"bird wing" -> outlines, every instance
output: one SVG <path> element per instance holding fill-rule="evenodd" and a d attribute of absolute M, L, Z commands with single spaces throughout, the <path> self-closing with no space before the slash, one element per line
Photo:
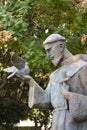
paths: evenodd
<path fill-rule="evenodd" d="M 9 73 L 17 72 L 18 70 L 15 66 L 11 66 L 13 67 L 6 68 L 2 71 Z"/>
<path fill-rule="evenodd" d="M 18 71 L 18 70 L 15 66 L 11 66 L 13 67 L 6 68 L 3 70 L 4 72 L 11 73 L 7 78 L 8 79 L 14 76 Z"/>
<path fill-rule="evenodd" d="M 19 56 L 17 54 L 13 54 L 11 58 L 13 66 L 14 65 L 18 70 L 19 68 L 19 70 L 24 68 L 25 67 L 25 63 L 24 59 L 23 59 Z"/>

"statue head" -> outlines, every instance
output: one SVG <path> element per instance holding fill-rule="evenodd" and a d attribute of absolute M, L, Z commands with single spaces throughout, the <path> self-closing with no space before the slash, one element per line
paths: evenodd
<path fill-rule="evenodd" d="M 44 40 L 43 45 L 46 51 L 48 57 L 50 57 L 53 65 L 56 66 L 58 65 L 58 62 L 59 64 L 62 59 L 63 59 L 65 46 L 66 42 L 65 44 L 65 38 L 62 36 L 58 34 L 51 34 L 51 35 L 47 37 L 45 41 Z"/>

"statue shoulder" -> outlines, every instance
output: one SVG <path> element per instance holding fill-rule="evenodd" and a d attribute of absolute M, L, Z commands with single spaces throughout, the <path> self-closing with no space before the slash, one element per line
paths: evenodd
<path fill-rule="evenodd" d="M 83 67 L 79 72 L 80 78 L 83 80 L 87 81 L 87 65 Z"/>
<path fill-rule="evenodd" d="M 80 57 L 83 61 L 87 62 L 87 54 L 80 54 Z"/>
<path fill-rule="evenodd" d="M 79 61 L 77 60 L 82 60 L 86 62 L 87 62 L 87 54 L 76 54 L 78 55 L 74 55 L 66 60 L 68 61 L 66 62 L 71 63 Z"/>

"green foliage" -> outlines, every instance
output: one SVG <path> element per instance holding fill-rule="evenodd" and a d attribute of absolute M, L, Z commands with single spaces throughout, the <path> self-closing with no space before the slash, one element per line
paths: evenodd
<path fill-rule="evenodd" d="M 42 109 L 42 110 L 37 109 L 33 109 L 33 111 L 32 109 L 30 114 L 29 112 L 29 117 L 31 121 L 32 119 L 35 123 L 35 125 L 37 128 L 39 123 L 41 128 L 43 126 L 44 126 L 46 130 L 48 124 L 50 121 L 51 120 L 49 116 L 51 111 L 48 110 L 48 111 Z"/>
<path fill-rule="evenodd" d="M 24 19 L 25 14 L 26 14 L 28 9 L 28 5 L 26 0 L 24 1 L 19 1 L 15 0 L 17 1 L 13 0 L 13 1 L 7 0 L 8 1 L 4 1 L 6 2 L 1 6 L 0 11 L 1 9 L 0 14 L 0 18 L 2 22 L 2 29 L 4 29 L 10 31 L 11 34 L 20 37 L 18 38 L 23 37 L 22 33 L 23 35 L 26 31 L 26 26 L 27 22 L 26 24 L 26 19 Z"/>
<path fill-rule="evenodd" d="M 19 81 L 15 79 L 15 81 L 13 80 L 9 81 L 5 81 L 4 83 L 4 87 L 2 88 L 0 88 L 0 125 L 2 125 L 6 124 L 6 126 L 10 125 L 14 125 L 13 124 L 18 122 L 20 119 L 24 120 L 22 119 L 27 119 L 27 115 L 29 111 L 29 109 L 27 105 L 27 97 L 28 85 L 20 82 L 21 81 Z M 4 80 L 6 80 L 5 78 Z"/>
<path fill-rule="evenodd" d="M 24 119 L 25 116 L 26 118 L 26 111 L 25 113 L 26 107 L 26 105 L 24 104 L 18 103 L 16 100 L 7 98 L 1 98 L 0 101 L 1 99 L 0 104 L 0 124 L 3 125 L 1 124 L 6 123 L 6 125 L 9 124 L 11 125 L 12 124 L 15 122 L 15 123 L 19 122 L 20 119 Z"/>
<path fill-rule="evenodd" d="M 3 124 L 5 121 L 8 125 L 16 122 L 20 119 L 21 119 L 25 118 L 29 116 L 30 118 L 31 119 L 36 121 L 41 124 L 45 124 L 49 122 L 48 112 L 36 110 L 29 111 L 27 108 L 28 85 L 18 81 L 14 78 L 11 78 L 13 79 L 7 81 L 6 77 L 7 77 L 6 73 L 3 72 L 3 68 L 5 68 L 12 65 L 11 61 L 10 60 L 12 52 L 16 53 L 22 57 L 28 62 L 31 69 L 31 75 L 39 84 L 39 85 L 45 89 L 47 85 L 48 81 L 49 74 L 55 69 L 51 64 L 49 59 L 47 58 L 43 48 L 42 44 L 45 38 L 52 33 L 58 33 L 66 37 L 66 41 L 67 47 L 73 54 L 82 53 L 87 53 L 87 48 L 86 41 L 83 46 L 81 40 L 84 34 L 87 34 L 87 10 L 84 8 L 87 3 L 76 3 L 75 1 L 69 0 L 2 0 L 0 3 L 0 115 L 0 124 Z"/>

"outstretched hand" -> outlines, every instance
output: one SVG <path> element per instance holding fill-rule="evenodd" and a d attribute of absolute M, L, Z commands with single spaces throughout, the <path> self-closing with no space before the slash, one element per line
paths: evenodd
<path fill-rule="evenodd" d="M 33 78 L 29 75 L 18 75 L 17 77 L 26 82 L 28 82 L 30 87 L 32 87 L 35 82 Z"/>

